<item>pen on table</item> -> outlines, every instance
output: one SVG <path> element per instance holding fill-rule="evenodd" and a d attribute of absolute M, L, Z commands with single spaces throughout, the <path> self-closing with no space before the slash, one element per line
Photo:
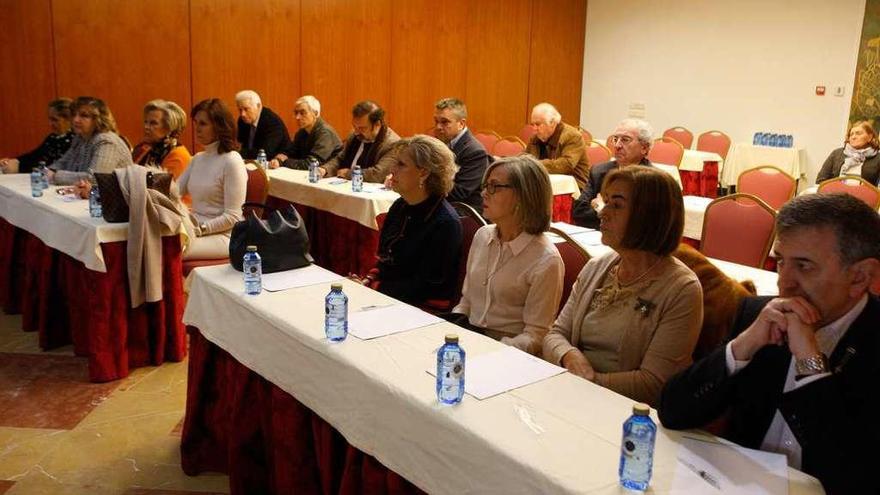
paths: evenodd
<path fill-rule="evenodd" d="M 388 303 L 390 304 L 384 304 L 372 305 L 362 306 L 359 311 L 367 311 L 375 309 L 378 309 L 391 306 L 394 304 L 392 303 Z"/>
<path fill-rule="evenodd" d="M 711 474 L 704 470 L 699 469 L 694 465 L 690 463 L 679 458 L 679 461 L 702 479 L 712 486 L 718 490 L 722 490 L 720 484 L 717 478 Z"/>

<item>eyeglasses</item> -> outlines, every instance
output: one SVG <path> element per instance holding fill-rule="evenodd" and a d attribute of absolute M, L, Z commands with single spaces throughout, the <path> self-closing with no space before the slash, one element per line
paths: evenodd
<path fill-rule="evenodd" d="M 612 135 L 609 139 L 610 144 L 617 144 L 619 143 L 623 145 L 627 145 L 633 142 L 634 140 L 632 137 L 624 135 Z"/>
<path fill-rule="evenodd" d="M 508 188 L 512 190 L 513 186 L 509 184 L 493 183 L 485 183 L 481 185 L 481 189 L 486 191 L 490 195 L 494 195 L 499 188 Z"/>

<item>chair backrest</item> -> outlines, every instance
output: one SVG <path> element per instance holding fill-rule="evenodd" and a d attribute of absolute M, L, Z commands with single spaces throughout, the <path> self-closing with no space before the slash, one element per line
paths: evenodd
<path fill-rule="evenodd" d="M 493 131 L 489 130 L 482 130 L 474 133 L 475 139 L 481 143 L 485 149 L 487 153 L 491 154 L 495 144 L 501 139 L 501 136 Z"/>
<path fill-rule="evenodd" d="M 579 127 L 579 130 L 582 136 L 583 141 L 585 146 L 590 146 L 593 140 L 592 134 L 587 130 Z"/>
<path fill-rule="evenodd" d="M 489 223 L 471 206 L 462 202 L 451 202 L 450 204 L 454 207 L 458 214 L 462 227 L 462 238 L 461 253 L 457 285 L 457 289 L 454 300 L 451 307 L 457 304 L 461 296 L 461 293 L 467 268 L 467 260 L 474 236 L 479 229 Z"/>
<path fill-rule="evenodd" d="M 506 136 L 495 143 L 491 153 L 492 155 L 502 157 L 517 156 L 523 153 L 526 147 L 524 142 L 515 136 Z"/>
<path fill-rule="evenodd" d="M 246 194 L 246 202 L 251 203 L 265 203 L 268 197 L 269 189 L 269 178 L 265 169 L 253 163 L 246 163 L 247 177 L 248 175 Z M 250 211 L 257 210 L 260 208 L 247 206 L 243 208 L 243 214 L 248 215 Z"/>
<path fill-rule="evenodd" d="M 386 220 L 387 216 L 387 212 L 383 212 L 378 214 L 377 214 L 375 219 L 377 224 L 378 230 L 381 231 L 384 225 L 384 221 Z"/>
<path fill-rule="evenodd" d="M 524 143 L 528 143 L 536 133 L 536 130 L 531 124 L 527 124 L 523 127 L 522 127 L 518 134 L 519 139 Z"/>
<path fill-rule="evenodd" d="M 597 164 L 604 163 L 610 161 L 612 154 L 609 148 L 596 141 L 594 141 L 586 147 L 586 152 L 588 159 L 588 161 L 591 167 Z"/>
<path fill-rule="evenodd" d="M 675 126 L 664 131 L 663 136 L 665 138 L 671 138 L 678 142 L 686 149 L 691 149 L 693 142 L 693 135 L 691 131 L 681 126 Z"/>
<path fill-rule="evenodd" d="M 585 264 L 590 260 L 590 256 L 584 248 L 563 231 L 551 226 L 550 231 L 564 239 L 564 242 L 555 243 L 555 246 L 559 252 L 562 258 L 564 267 L 563 292 L 559 307 L 559 312 L 567 301 L 574 283 Z"/>
<path fill-rule="evenodd" d="M 650 161 L 679 167 L 683 157 L 684 149 L 682 145 L 677 141 L 673 139 L 665 137 L 655 140 L 647 156 Z"/>
<path fill-rule="evenodd" d="M 763 165 L 742 172 L 737 180 L 737 192 L 752 194 L 763 200 L 770 206 L 778 211 L 784 203 L 794 197 L 796 190 L 796 179 L 777 167 L 770 165 Z"/>
<path fill-rule="evenodd" d="M 700 250 L 705 256 L 759 268 L 763 266 L 775 235 L 775 211 L 761 199 L 750 194 L 737 193 L 716 199 L 707 206 L 704 217 Z"/>
<path fill-rule="evenodd" d="M 849 194 L 863 201 L 876 210 L 880 207 L 880 190 L 869 182 L 859 176 L 846 175 L 832 178 L 820 183 L 817 190 L 818 193 L 825 193 L 840 192 Z"/>
<path fill-rule="evenodd" d="M 702 133 L 697 137 L 696 149 L 702 151 L 712 152 L 716 153 L 726 160 L 727 155 L 731 145 L 731 140 L 725 133 L 715 130 Z"/>

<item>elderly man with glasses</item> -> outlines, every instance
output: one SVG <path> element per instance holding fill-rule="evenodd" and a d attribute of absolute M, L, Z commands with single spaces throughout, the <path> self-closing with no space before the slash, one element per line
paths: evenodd
<path fill-rule="evenodd" d="M 539 103 L 533 108 L 530 119 L 530 124 L 535 130 L 535 134 L 528 144 L 526 152 L 539 160 L 549 174 L 560 174 L 571 175 L 576 181 L 579 188 L 583 190 L 586 186 L 590 167 L 586 153 L 586 148 L 581 134 L 577 127 L 564 123 L 558 110 L 552 105 L 548 103 Z"/>
<path fill-rule="evenodd" d="M 591 228 L 598 229 L 600 224 L 598 212 L 601 208 L 601 189 L 605 176 L 615 168 L 636 165 L 653 166 L 647 158 L 653 139 L 653 129 L 646 121 L 639 119 L 626 119 L 619 123 L 609 140 L 614 156 L 611 161 L 599 164 L 594 164 L 590 169 L 589 180 L 581 195 L 573 204 L 572 213 L 573 222 L 579 225 Z"/>

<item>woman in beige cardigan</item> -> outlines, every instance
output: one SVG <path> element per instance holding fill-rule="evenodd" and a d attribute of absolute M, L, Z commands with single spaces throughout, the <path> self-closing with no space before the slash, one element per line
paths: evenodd
<path fill-rule="evenodd" d="M 564 366 L 573 373 L 635 400 L 655 405 L 666 379 L 691 364 L 691 355 L 698 338 L 702 320 L 702 292 L 698 279 L 690 269 L 671 255 L 679 243 L 683 228 L 683 202 L 680 188 L 671 176 L 654 168 L 632 165 L 610 172 L 601 187 L 605 205 L 600 214 L 602 241 L 615 251 L 589 261 L 581 272 L 563 309 L 543 343 L 544 359 Z"/>

